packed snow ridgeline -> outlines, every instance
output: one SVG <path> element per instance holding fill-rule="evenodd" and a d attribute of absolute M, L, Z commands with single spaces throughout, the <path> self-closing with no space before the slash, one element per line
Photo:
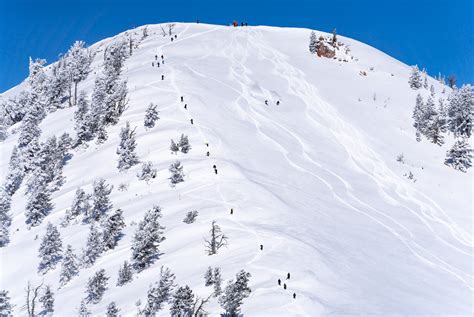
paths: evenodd
<path fill-rule="evenodd" d="M 470 84 L 459 88 L 403 64 L 370 47 L 350 39 L 309 30 L 262 27 L 233 27 L 181 23 L 143 26 L 87 47 L 79 40 L 56 62 L 47 66 L 45 59 L 30 60 L 30 74 L 22 84 L 0 95 L 1 176 L 4 181 L 0 193 L 0 253 L 1 269 L 0 315 L 80 315 L 201 316 L 225 314 L 229 316 L 309 316 L 335 314 L 472 314 L 472 213 L 471 137 L 474 102 Z M 422 136 L 439 147 L 422 142 Z"/>

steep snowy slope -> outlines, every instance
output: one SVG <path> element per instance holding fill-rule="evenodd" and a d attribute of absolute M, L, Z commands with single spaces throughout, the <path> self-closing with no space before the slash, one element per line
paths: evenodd
<path fill-rule="evenodd" d="M 448 137 L 444 146 L 439 147 L 426 141 L 416 142 L 411 116 L 416 94 L 408 85 L 409 67 L 362 43 L 340 36 L 340 41 L 350 46 L 353 59 L 348 62 L 316 57 L 308 52 L 309 29 L 258 27 L 237 28 L 199 24 L 176 24 L 176 41 L 162 36 L 159 24 L 149 26 L 149 35 L 126 62 L 123 77 L 128 79 L 129 105 L 117 125 L 108 128 L 109 139 L 98 147 L 93 141 L 88 148 L 75 151 L 63 170 L 67 181 L 53 196 L 54 209 L 39 226 L 27 231 L 24 214 L 26 201 L 23 187 L 13 196 L 12 209 L 11 243 L 0 251 L 0 289 L 9 289 L 16 314 L 23 315 L 24 291 L 28 281 L 52 284 L 55 295 L 57 316 L 74 316 L 86 289 L 87 278 L 103 267 L 111 278 L 103 300 L 90 308 L 94 314 L 103 314 L 110 301 L 116 301 L 124 316 L 136 313 L 135 301 L 145 299 L 149 284 L 157 280 L 160 266 L 168 266 L 175 274 L 179 285 L 187 284 L 202 298 L 212 291 L 204 286 L 203 274 L 208 266 L 220 266 L 225 280 L 233 278 L 240 268 L 250 272 L 252 295 L 244 301 L 242 312 L 245 316 L 305 316 L 355 314 L 472 315 L 473 276 L 472 271 L 472 172 L 461 173 L 443 165 L 445 152 L 454 141 Z M 127 226 L 117 248 L 102 255 L 93 267 L 84 269 L 65 287 L 58 290 L 59 267 L 45 275 L 37 274 L 39 245 L 48 221 L 58 226 L 70 206 L 76 189 L 81 186 L 90 194 L 93 181 L 101 176 L 115 186 L 111 197 L 115 208 L 123 209 Z M 133 282 L 122 287 L 115 286 L 118 269 L 124 259 L 129 259 L 131 238 L 144 214 L 154 203 L 162 206 L 166 240 L 161 245 L 162 256 L 151 267 L 136 275 Z M 127 120 L 137 129 L 137 152 L 141 161 L 152 161 L 158 169 L 158 176 L 149 185 L 137 179 L 138 165 L 125 173 L 118 172 L 116 151 L 120 130 Z M 51 114 L 41 123 L 42 139 L 67 131 L 73 134 L 73 112 L 71 107 Z M 212 221 L 216 219 L 229 239 L 229 245 L 214 256 L 207 256 L 203 245 Z M 64 245 L 71 244 L 78 254 L 85 246 L 89 226 L 74 224 L 60 230 Z M 114 39 L 108 39 L 91 46 L 98 51 L 92 66 L 94 70 L 78 87 L 92 93 L 95 76 L 102 64 L 102 49 Z M 1 144 L 0 177 L 5 177 L 11 152 L 19 134 L 12 134 Z M 192 148 L 189 154 L 172 155 L 169 150 L 170 138 L 177 139 L 182 133 L 189 135 Z M 176 158 L 182 161 L 186 179 L 175 188 L 170 188 L 168 167 Z M 149 102 L 157 103 L 161 118 L 154 129 L 145 130 L 142 122 Z M 199 210 L 197 221 L 189 226 L 181 221 L 189 210 Z M 212 317 L 224 312 L 214 298 L 206 308 Z M 164 55 L 166 63 L 159 68 L 150 66 L 156 56 Z M 285 280 L 287 272 L 291 273 L 287 291 L 277 284 L 278 278 Z M 431 77 L 438 98 L 444 88 Z M 402 152 L 406 160 L 405 165 L 395 160 Z M 119 184 L 128 184 L 128 191 L 117 191 Z M 416 183 L 403 175 L 412 171 Z M 4 94 L 4 98 L 15 93 L 14 89 Z M 214 163 L 220 174 L 213 174 Z M 170 315 L 166 307 L 160 314 Z"/>

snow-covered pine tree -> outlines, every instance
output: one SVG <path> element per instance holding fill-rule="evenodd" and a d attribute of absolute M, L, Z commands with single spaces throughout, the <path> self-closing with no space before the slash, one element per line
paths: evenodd
<path fill-rule="evenodd" d="M 8 294 L 8 291 L 4 290 L 0 290 L 0 316 L 5 317 L 11 317 L 13 316 L 12 309 L 13 311 L 13 307 L 10 302 L 10 298 Z"/>
<path fill-rule="evenodd" d="M 71 221 L 75 219 L 80 216 L 82 216 L 85 222 L 89 220 L 89 215 L 91 207 L 89 201 L 91 196 L 87 194 L 82 188 L 78 188 L 75 193 L 75 195 L 72 203 L 71 208 L 66 210 L 66 215 L 63 221 L 63 225 L 67 225 Z"/>
<path fill-rule="evenodd" d="M 187 153 L 190 151 L 191 147 L 191 146 L 189 143 L 188 136 L 186 136 L 183 134 L 182 134 L 179 141 L 178 146 L 179 147 L 181 152 L 183 153 Z"/>
<path fill-rule="evenodd" d="M 316 35 L 314 31 L 311 31 L 309 43 L 309 50 L 311 54 L 316 54 L 317 48 L 317 39 Z"/>
<path fill-rule="evenodd" d="M 184 182 L 184 178 L 183 165 L 182 167 L 180 161 L 176 161 L 170 165 L 169 170 L 171 174 L 171 176 L 169 178 L 171 187 L 175 187 L 177 183 Z"/>
<path fill-rule="evenodd" d="M 423 100 L 423 99 L 420 94 L 418 94 L 416 99 L 416 103 L 413 112 L 414 126 L 416 129 L 416 139 L 419 143 L 421 140 L 421 134 L 424 134 L 425 128 L 425 106 Z"/>
<path fill-rule="evenodd" d="M 433 97 L 434 99 L 435 95 L 435 89 L 433 85 L 434 84 L 431 84 L 430 89 L 430 93 L 431 97 Z"/>
<path fill-rule="evenodd" d="M 103 227 L 103 241 L 104 251 L 111 250 L 109 249 L 114 249 L 118 242 L 122 236 L 122 230 L 125 226 L 123 215 L 123 211 L 121 209 L 117 209 L 114 213 L 107 218 L 102 225 Z"/>
<path fill-rule="evenodd" d="M 164 303 L 168 302 L 172 294 L 173 289 L 175 286 L 174 282 L 175 278 L 174 274 L 172 274 L 169 268 L 165 268 L 162 266 L 160 270 L 160 280 L 152 285 L 151 284 L 147 294 L 147 301 L 143 312 L 145 316 L 153 316 L 162 309 Z"/>
<path fill-rule="evenodd" d="M 90 118 L 89 113 L 90 105 L 85 92 L 81 91 L 77 100 L 76 105 L 77 103 L 77 108 L 74 114 L 75 126 L 76 137 L 75 146 L 80 145 L 91 140 L 93 137 L 93 131 L 91 131 L 91 123 L 92 119 Z"/>
<path fill-rule="evenodd" d="M 141 271 L 150 265 L 159 255 L 159 244 L 165 239 L 163 236 L 163 231 L 164 227 L 160 226 L 159 219 L 161 216 L 161 208 L 158 206 L 154 206 L 151 210 L 147 211 L 143 219 L 139 224 L 132 241 L 132 259 L 131 261 L 133 266 L 137 271 Z"/>
<path fill-rule="evenodd" d="M 441 114 L 437 111 L 435 107 L 434 102 L 430 96 L 427 101 L 425 106 L 426 108 L 426 121 L 427 119 L 425 135 L 429 141 L 440 146 L 445 143 L 444 142 L 443 129 L 444 119 Z"/>
<path fill-rule="evenodd" d="M 213 296 L 218 297 L 222 292 L 222 279 L 221 272 L 219 267 L 215 267 L 214 269 L 213 278 L 214 291 Z"/>
<path fill-rule="evenodd" d="M 229 317 L 237 317 L 239 314 L 241 305 L 243 304 L 243 300 L 249 296 L 251 292 L 251 290 L 248 285 L 251 274 L 242 270 L 236 274 L 236 281 L 231 280 L 226 287 L 223 295 L 219 298 L 219 302 L 222 308 L 225 310 Z"/>
<path fill-rule="evenodd" d="M 214 284 L 213 270 L 211 266 L 209 266 L 204 275 L 205 285 L 206 286 L 210 286 Z"/>
<path fill-rule="evenodd" d="M 43 238 L 40 246 L 39 251 L 40 262 L 38 267 L 38 271 L 44 274 L 50 270 L 55 268 L 56 264 L 60 261 L 62 254 L 62 242 L 60 234 L 58 230 L 55 226 L 50 223 L 47 224 L 46 232 Z"/>
<path fill-rule="evenodd" d="M 18 150 L 19 150 L 24 169 L 27 172 L 31 170 L 31 166 L 35 160 L 37 153 L 39 150 L 39 138 L 41 134 L 41 131 L 38 125 L 39 122 L 35 114 L 32 113 L 32 111 L 27 111 L 21 125 L 20 130 L 20 134 L 18 140 Z"/>
<path fill-rule="evenodd" d="M 17 146 L 14 146 L 12 152 L 9 163 L 9 169 L 4 185 L 5 190 L 12 196 L 16 192 L 20 186 L 23 180 L 24 174 L 24 170 L 23 163 L 20 157 L 20 154 L 18 150 Z"/>
<path fill-rule="evenodd" d="M 119 309 L 114 301 L 113 301 L 107 306 L 106 317 L 118 317 L 119 315 L 120 309 Z"/>
<path fill-rule="evenodd" d="M 469 144 L 466 139 L 460 139 L 462 140 L 457 140 L 451 149 L 447 151 L 445 162 L 446 165 L 453 167 L 453 168 L 462 172 L 467 172 L 467 169 L 471 167 L 472 165 L 471 161 L 472 157 L 472 150 Z"/>
<path fill-rule="evenodd" d="M 92 220 L 96 220 L 97 221 L 104 217 L 108 212 L 108 211 L 112 209 L 113 205 L 109 197 L 113 189 L 113 186 L 106 183 L 105 179 L 101 178 L 94 181 L 93 186 L 93 204 L 90 215 Z"/>
<path fill-rule="evenodd" d="M 178 288 L 173 295 L 171 302 L 170 312 L 172 316 L 189 317 L 193 317 L 193 313 L 194 295 L 190 287 L 187 284 L 186 286 Z"/>
<path fill-rule="evenodd" d="M 428 86 L 427 73 L 425 69 L 424 68 L 422 72 L 423 76 L 423 88 L 428 89 Z"/>
<path fill-rule="evenodd" d="M 39 186 L 34 193 L 32 193 L 30 197 L 28 197 L 25 214 L 26 220 L 25 219 L 26 224 L 33 227 L 38 226 L 47 215 L 53 206 L 51 202 L 50 194 L 48 190 L 43 186 Z"/>
<path fill-rule="evenodd" d="M 58 109 L 63 108 L 63 102 L 67 94 L 68 86 L 68 80 L 66 70 L 64 66 L 64 57 L 57 62 L 51 66 L 51 76 L 49 76 L 46 88 L 47 100 L 46 104 L 48 112 L 53 112 Z"/>
<path fill-rule="evenodd" d="M 89 310 L 87 306 L 87 304 L 86 300 L 82 300 L 80 306 L 78 310 L 78 316 L 81 317 L 88 317 L 92 316 L 92 314 Z"/>
<path fill-rule="evenodd" d="M 104 124 L 101 124 L 96 132 L 97 136 L 96 144 L 99 145 L 104 143 L 108 138 L 108 132 L 107 134 L 106 128 Z"/>
<path fill-rule="evenodd" d="M 413 66 L 412 65 L 412 69 L 411 74 L 409 78 L 409 84 L 412 89 L 418 89 L 422 87 L 423 83 L 423 81 L 419 70 L 417 65 Z"/>
<path fill-rule="evenodd" d="M 119 156 L 118 163 L 118 170 L 122 171 L 126 170 L 135 165 L 139 163 L 138 157 L 135 152 L 136 146 L 135 133 L 135 129 L 131 130 L 129 122 L 127 120 L 126 126 L 121 129 L 120 136 L 121 140 L 116 152 Z"/>
<path fill-rule="evenodd" d="M 83 251 L 82 261 L 85 266 L 88 267 L 92 266 L 103 251 L 103 241 L 101 232 L 98 229 L 96 225 L 93 222 L 91 225 L 86 247 Z"/>
<path fill-rule="evenodd" d="M 155 121 L 160 119 L 159 117 L 159 113 L 157 109 L 157 105 L 155 105 L 152 103 L 151 102 L 146 111 L 146 112 L 144 120 L 144 125 L 145 127 L 150 129 L 154 127 L 155 125 Z"/>
<path fill-rule="evenodd" d="M 9 235 L 9 229 L 11 225 L 12 218 L 10 213 L 11 205 L 11 196 L 7 191 L 0 187 L 0 248 L 5 246 L 10 242 Z"/>
<path fill-rule="evenodd" d="M 133 275 L 132 266 L 127 262 L 129 261 L 124 261 L 123 265 L 120 267 L 118 273 L 117 286 L 122 286 L 127 283 L 132 281 L 133 279 Z"/>
<path fill-rule="evenodd" d="M 175 142 L 175 141 L 171 139 L 171 142 L 170 149 L 173 154 L 175 154 L 179 151 L 179 147 L 178 146 Z"/>
<path fill-rule="evenodd" d="M 197 217 L 198 215 L 198 211 L 196 210 L 192 210 L 194 211 L 189 211 L 186 215 L 186 216 L 183 221 L 184 223 L 189 224 L 193 223 Z"/>
<path fill-rule="evenodd" d="M 54 311 L 54 294 L 51 289 L 50 285 L 46 285 L 44 291 L 44 292 L 40 298 L 39 297 L 39 302 L 42 303 L 43 309 L 43 314 L 47 315 L 51 315 Z"/>
<path fill-rule="evenodd" d="M 47 104 L 48 100 L 48 85 L 49 81 L 47 76 L 44 70 L 44 65 L 46 64 L 46 60 L 42 59 L 36 59 L 34 62 L 30 57 L 29 72 L 29 76 L 26 82 L 27 82 L 29 90 L 29 108 L 27 111 L 32 113 L 36 118 L 38 122 L 42 120 L 46 115 Z"/>
<path fill-rule="evenodd" d="M 107 284 L 109 279 L 106 275 L 105 269 L 101 269 L 95 273 L 88 281 L 86 292 L 86 299 L 87 303 L 91 303 L 96 304 L 101 301 L 103 295 L 107 289 Z"/>
<path fill-rule="evenodd" d="M 453 93 L 452 93 L 448 107 L 448 126 L 450 131 L 457 137 L 461 137 L 470 138 L 472 131 L 473 120 L 474 114 L 474 96 L 473 87 L 470 85 L 464 85 L 459 89 L 454 89 Z"/>
<path fill-rule="evenodd" d="M 137 176 L 139 180 L 144 180 L 148 183 L 150 180 L 155 178 L 157 173 L 157 169 L 153 167 L 153 163 L 149 161 L 147 162 L 145 162 L 142 164 L 141 171 L 138 172 Z"/>
<path fill-rule="evenodd" d="M 67 284 L 74 276 L 78 275 L 79 271 L 79 262 L 76 255 L 75 255 L 71 245 L 67 245 L 66 250 L 64 251 L 61 269 L 60 277 L 59 282 L 61 287 Z"/>
<path fill-rule="evenodd" d="M 67 71 L 69 94 L 69 101 L 70 105 L 75 105 L 77 98 L 77 86 L 79 82 L 87 78 L 90 71 L 90 65 L 92 61 L 92 57 L 89 51 L 85 46 L 85 42 L 76 40 L 65 55 L 65 67 Z M 72 89 L 72 85 L 74 85 L 74 94 L 73 97 L 71 91 Z"/>
<path fill-rule="evenodd" d="M 206 251 L 208 255 L 212 255 L 217 254 L 218 250 L 222 247 L 227 245 L 228 244 L 227 240 L 227 236 L 224 235 L 219 225 L 217 225 L 215 220 L 213 220 L 210 232 L 210 236 L 211 235 L 209 240 L 205 240 L 206 247 Z"/>

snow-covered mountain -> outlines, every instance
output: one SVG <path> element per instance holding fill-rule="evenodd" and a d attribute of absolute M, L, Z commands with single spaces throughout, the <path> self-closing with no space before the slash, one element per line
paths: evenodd
<path fill-rule="evenodd" d="M 110 278 L 102 301 L 87 306 L 94 315 L 104 315 L 108 304 L 114 300 L 124 316 L 136 315 L 138 299 L 144 304 L 150 284 L 158 280 L 161 266 L 168 267 L 176 276 L 175 284 L 190 286 L 196 296 L 207 298 L 213 289 L 204 285 L 204 274 L 209 266 L 220 267 L 223 281 L 231 280 L 242 269 L 250 273 L 251 295 L 244 300 L 241 312 L 245 316 L 387 315 L 471 315 L 473 293 L 472 172 L 462 173 L 443 164 L 446 152 L 455 141 L 449 134 L 443 146 L 416 141 L 412 115 L 417 93 L 427 97 L 430 90 L 412 90 L 408 84 L 410 67 L 363 43 L 339 35 L 339 41 L 351 51 L 338 52 L 336 59 L 318 57 L 307 50 L 311 30 L 259 26 L 239 27 L 178 23 L 173 31 L 178 36 L 172 41 L 162 34 L 161 25 L 148 25 L 148 34 L 125 62 L 121 77 L 127 80 L 128 104 L 118 123 L 107 127 L 108 140 L 99 145 L 92 141 L 71 151 L 72 157 L 64 167 L 65 183 L 51 195 L 53 208 L 40 225 L 29 229 L 25 222 L 25 184 L 13 195 L 11 209 L 10 244 L 0 249 L 0 289 L 8 290 L 15 315 L 24 315 L 25 289 L 29 281 L 32 285 L 49 284 L 55 295 L 55 316 L 76 316 L 89 278 L 101 268 Z M 83 267 L 67 285 L 59 289 L 60 264 L 45 274 L 38 273 L 38 250 L 48 222 L 58 227 L 64 248 L 69 244 L 80 258 L 90 227 L 77 221 L 63 228 L 60 223 L 70 208 L 77 188 L 92 194 L 92 183 L 99 178 L 114 186 L 110 197 L 114 208 L 122 208 L 126 226 L 116 248 L 103 253 L 91 267 Z M 152 265 L 134 276 L 133 282 L 120 287 L 116 285 L 118 271 L 124 260 L 130 260 L 132 239 L 140 221 L 153 205 L 161 206 L 165 240 L 160 243 L 160 256 Z M 148 183 L 137 178 L 141 163 L 122 173 L 117 168 L 119 136 L 127 121 L 136 129 L 137 154 L 141 162 L 152 161 L 158 175 Z M 41 123 L 41 140 L 67 132 L 74 136 L 74 113 L 76 106 L 49 113 Z M 96 77 L 102 70 L 105 47 L 125 34 L 91 45 L 90 50 L 95 53 L 89 76 L 77 86 L 91 95 Z M 12 150 L 18 139 L 20 123 L 9 128 L 9 137 L 1 143 L 0 179 L 5 179 Z M 228 244 L 210 257 L 206 252 L 205 243 L 214 219 L 228 238 Z M 178 159 L 184 168 L 184 182 L 170 187 L 168 166 Z M 192 149 L 187 153 L 172 154 L 169 149 L 171 139 L 177 141 L 182 134 L 188 135 Z M 160 118 L 153 129 L 144 129 L 144 115 L 150 103 L 156 104 Z M 429 76 L 428 81 L 435 89 L 435 98 L 446 98 L 451 90 Z M 212 317 L 224 312 L 216 298 L 211 298 L 205 308 Z M 196 221 L 190 225 L 183 222 L 186 212 L 198 210 Z M 25 88 L 24 83 L 2 94 L 5 101 Z M 157 315 L 170 316 L 168 303 Z M 141 34 L 141 28 L 126 32 Z M 163 54 L 165 63 L 157 67 Z M 279 278 L 288 288 L 278 285 Z"/>

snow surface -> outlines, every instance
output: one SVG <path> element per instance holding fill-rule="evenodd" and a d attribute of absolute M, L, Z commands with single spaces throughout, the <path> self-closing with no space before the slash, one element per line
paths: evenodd
<path fill-rule="evenodd" d="M 28 230 L 24 222 L 25 199 L 23 186 L 14 196 L 12 206 L 11 244 L 0 250 L 0 289 L 9 289 L 16 315 L 24 315 L 24 289 L 28 281 L 49 283 L 54 287 L 57 316 L 75 316 L 86 287 L 87 279 L 102 267 L 111 278 L 103 300 L 90 308 L 94 314 L 103 315 L 108 304 L 115 300 L 124 316 L 136 314 L 136 300 L 144 302 L 149 285 L 158 279 L 160 265 L 168 266 L 176 276 L 178 285 L 188 284 L 200 297 L 209 295 L 212 290 L 204 286 L 203 274 L 208 266 L 220 266 L 224 279 L 231 279 L 241 268 L 251 272 L 251 296 L 243 302 L 242 313 L 246 316 L 382 315 L 473 315 L 472 172 L 461 173 L 443 165 L 445 153 L 454 141 L 449 136 L 444 147 L 416 141 L 411 116 L 417 92 L 428 97 L 429 90 L 413 91 L 408 85 L 410 67 L 371 47 L 340 35 L 339 40 L 350 47 L 355 60 L 347 62 L 315 57 L 308 52 L 309 29 L 263 27 L 237 27 L 178 23 L 175 30 L 179 37 L 173 42 L 161 35 L 160 25 L 149 25 L 149 35 L 126 62 L 123 77 L 128 79 L 129 106 L 116 126 L 108 128 L 109 139 L 100 147 L 91 141 L 89 148 L 76 151 L 63 170 L 67 181 L 53 196 L 54 209 L 39 227 Z M 100 176 L 115 186 L 111 197 L 115 208 L 123 208 L 126 222 L 125 235 L 116 248 L 102 255 L 93 267 L 84 269 L 66 287 L 57 290 L 60 266 L 45 275 L 37 274 L 39 245 L 48 221 L 58 225 L 70 206 L 76 189 L 81 186 L 90 194 L 93 181 Z M 130 257 L 130 243 L 138 221 L 154 203 L 162 206 L 166 240 L 161 245 L 161 258 L 123 287 L 115 286 L 119 266 Z M 118 172 L 116 151 L 120 129 L 127 121 L 137 128 L 138 155 L 142 161 L 151 161 L 158 169 L 158 177 L 148 184 L 136 178 L 139 165 L 124 173 Z M 51 114 L 42 122 L 42 139 L 67 131 L 73 133 L 73 109 L 64 109 Z M 203 244 L 214 219 L 229 237 L 229 245 L 214 256 L 206 256 Z M 60 230 L 64 246 L 71 243 L 77 255 L 85 245 L 89 227 L 81 224 L 74 224 Z M 91 94 L 95 76 L 102 67 L 102 49 L 114 39 L 107 39 L 92 46 L 97 51 L 91 75 L 78 86 Z M 168 184 L 168 167 L 176 158 L 183 162 L 186 181 L 173 189 Z M 18 137 L 18 132 L 1 143 L 0 178 L 5 177 L 11 151 Z M 189 135 L 192 150 L 187 154 L 172 155 L 169 150 L 170 139 L 178 139 L 181 133 Z M 161 118 L 154 129 L 145 130 L 142 122 L 149 102 L 157 103 Z M 189 210 L 199 210 L 197 221 L 189 225 L 181 222 Z M 214 298 L 206 308 L 212 317 L 223 312 Z M 165 56 L 165 65 L 159 68 L 150 66 L 156 54 Z M 278 278 L 285 279 L 287 272 L 292 274 L 286 291 L 276 283 Z M 444 97 L 441 84 L 429 77 L 429 83 L 435 86 L 437 97 Z M 403 175 L 411 171 L 418 181 L 414 182 Z M 121 192 L 116 189 L 123 183 L 128 184 L 128 191 Z M 396 155 L 405 155 L 405 164 L 396 161 Z M 15 93 L 18 87 L 3 94 L 3 99 Z M 215 175 L 212 168 L 215 163 L 220 174 Z M 159 315 L 169 315 L 167 306 Z M 209 142 L 210 157 L 205 156 Z"/>

